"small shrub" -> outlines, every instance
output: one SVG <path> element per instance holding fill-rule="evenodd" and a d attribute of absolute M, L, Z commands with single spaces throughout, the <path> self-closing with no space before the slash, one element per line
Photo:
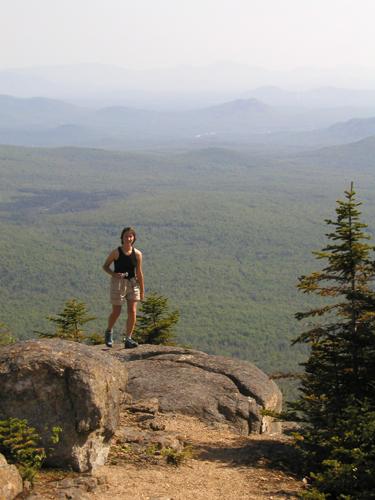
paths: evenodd
<path fill-rule="evenodd" d="M 83 328 L 85 324 L 97 318 L 88 315 L 87 307 L 85 303 L 75 299 L 70 299 L 65 302 L 63 311 L 55 316 L 48 316 L 47 318 L 51 323 L 55 325 L 55 331 L 49 332 L 33 331 L 43 338 L 60 338 L 66 340 L 82 343 L 85 343 L 88 338 L 90 344 L 96 343 L 93 334 L 87 334 Z"/>
<path fill-rule="evenodd" d="M 159 454 L 160 451 L 159 447 L 155 444 L 150 444 L 145 450 L 145 454 L 149 456 L 154 456 L 158 454 Z"/>
<path fill-rule="evenodd" d="M 44 448 L 40 446 L 41 438 L 35 428 L 28 426 L 27 419 L 9 418 L 5 420 L 0 420 L 0 451 L 10 463 L 14 463 L 18 468 L 23 480 L 29 480 L 32 484 L 36 475 L 40 469 L 46 457 L 46 452 Z M 51 444 L 58 444 L 61 431 L 61 427 L 53 427 L 51 435 Z"/>
<path fill-rule="evenodd" d="M 169 447 L 161 449 L 161 455 L 165 458 L 167 463 L 175 466 L 179 466 L 183 463 L 188 459 L 193 457 L 193 449 L 189 446 L 185 446 L 181 452 Z"/>
<path fill-rule="evenodd" d="M 166 297 L 159 295 L 155 293 L 151 293 L 141 304 L 140 313 L 137 318 L 136 327 L 134 333 L 135 338 L 142 344 L 175 345 L 174 340 L 176 336 L 175 331 L 175 327 L 179 320 L 179 311 L 169 311 L 168 300 Z"/>

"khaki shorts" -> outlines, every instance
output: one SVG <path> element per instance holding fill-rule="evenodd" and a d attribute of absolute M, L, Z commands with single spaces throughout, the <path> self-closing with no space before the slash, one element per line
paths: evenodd
<path fill-rule="evenodd" d="M 127 301 L 140 301 L 140 288 L 136 278 L 131 278 L 130 280 L 116 277 L 111 277 L 110 286 L 110 301 L 112 305 L 123 305 Z"/>

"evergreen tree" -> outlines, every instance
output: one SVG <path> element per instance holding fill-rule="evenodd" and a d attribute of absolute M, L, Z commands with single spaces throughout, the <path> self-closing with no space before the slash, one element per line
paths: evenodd
<path fill-rule="evenodd" d="M 375 248 L 366 241 L 370 238 L 364 231 L 367 226 L 360 222 L 360 213 L 352 184 L 350 190 L 345 192 L 345 201 L 337 201 L 336 220 L 325 220 L 334 229 L 326 235 L 330 241 L 322 251 L 314 253 L 318 259 L 326 261 L 326 266 L 322 270 L 300 278 L 298 287 L 302 292 L 319 296 L 329 303 L 296 315 L 297 319 L 320 318 L 309 330 L 298 337 L 295 342 L 304 343 L 310 346 L 310 357 L 304 365 L 305 372 L 302 378 L 301 395 L 298 401 L 290 404 L 290 408 L 304 424 L 298 441 L 318 490 L 324 495 L 310 498 L 325 498 L 326 494 L 333 498 L 338 498 L 342 495 L 350 495 L 344 498 L 369 498 L 361 495 L 365 487 L 360 480 L 371 474 L 375 477 L 375 463 L 374 446 L 370 444 L 375 442 L 375 427 L 371 422 L 375 409 L 375 296 L 371 284 L 374 277 L 374 264 L 370 259 L 370 253 Z M 356 435 L 347 431 L 357 429 Z"/>
<path fill-rule="evenodd" d="M 41 337 L 54 338 L 58 337 L 67 340 L 78 342 L 84 342 L 91 339 L 94 334 L 88 335 L 82 327 L 87 323 L 95 319 L 95 317 L 88 315 L 86 304 L 75 299 L 68 299 L 65 304 L 63 311 L 55 316 L 49 316 L 46 318 L 55 325 L 55 331 L 51 333 L 47 332 L 40 332 L 36 331 Z"/>
<path fill-rule="evenodd" d="M 174 328 L 179 319 L 179 313 L 177 310 L 170 312 L 168 310 L 168 299 L 160 295 L 154 293 L 151 294 L 142 302 L 135 330 L 135 337 L 140 343 L 155 344 L 174 345 L 173 341 L 175 337 Z"/>

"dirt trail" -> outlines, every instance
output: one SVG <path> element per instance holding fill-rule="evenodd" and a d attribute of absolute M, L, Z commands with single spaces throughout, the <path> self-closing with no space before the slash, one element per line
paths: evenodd
<path fill-rule="evenodd" d="M 158 414 L 158 426 L 163 426 L 166 434 L 177 435 L 192 451 L 193 455 L 178 466 L 167 464 L 165 458 L 148 445 L 145 453 L 133 453 L 132 446 L 125 445 L 112 447 L 108 465 L 99 468 L 93 473 L 99 484 L 90 491 L 67 489 L 61 489 L 62 480 L 58 481 L 47 473 L 41 474 L 34 491 L 38 499 L 55 499 L 59 498 L 114 500 L 189 500 L 296 499 L 303 486 L 302 482 L 283 470 L 280 464 L 291 453 L 287 438 L 280 436 L 255 436 L 243 437 L 235 433 L 226 425 L 211 426 L 192 417 L 172 414 Z M 142 434 L 142 426 L 133 415 L 125 414 L 123 418 L 123 427 Z M 79 476 L 74 477 L 64 484 L 72 486 Z"/>

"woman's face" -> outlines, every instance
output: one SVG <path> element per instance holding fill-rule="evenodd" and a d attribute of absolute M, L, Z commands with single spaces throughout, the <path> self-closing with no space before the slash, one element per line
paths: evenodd
<path fill-rule="evenodd" d="M 133 244 L 135 239 L 134 234 L 130 231 L 128 231 L 123 234 L 123 244 L 127 244 L 131 245 Z"/>

